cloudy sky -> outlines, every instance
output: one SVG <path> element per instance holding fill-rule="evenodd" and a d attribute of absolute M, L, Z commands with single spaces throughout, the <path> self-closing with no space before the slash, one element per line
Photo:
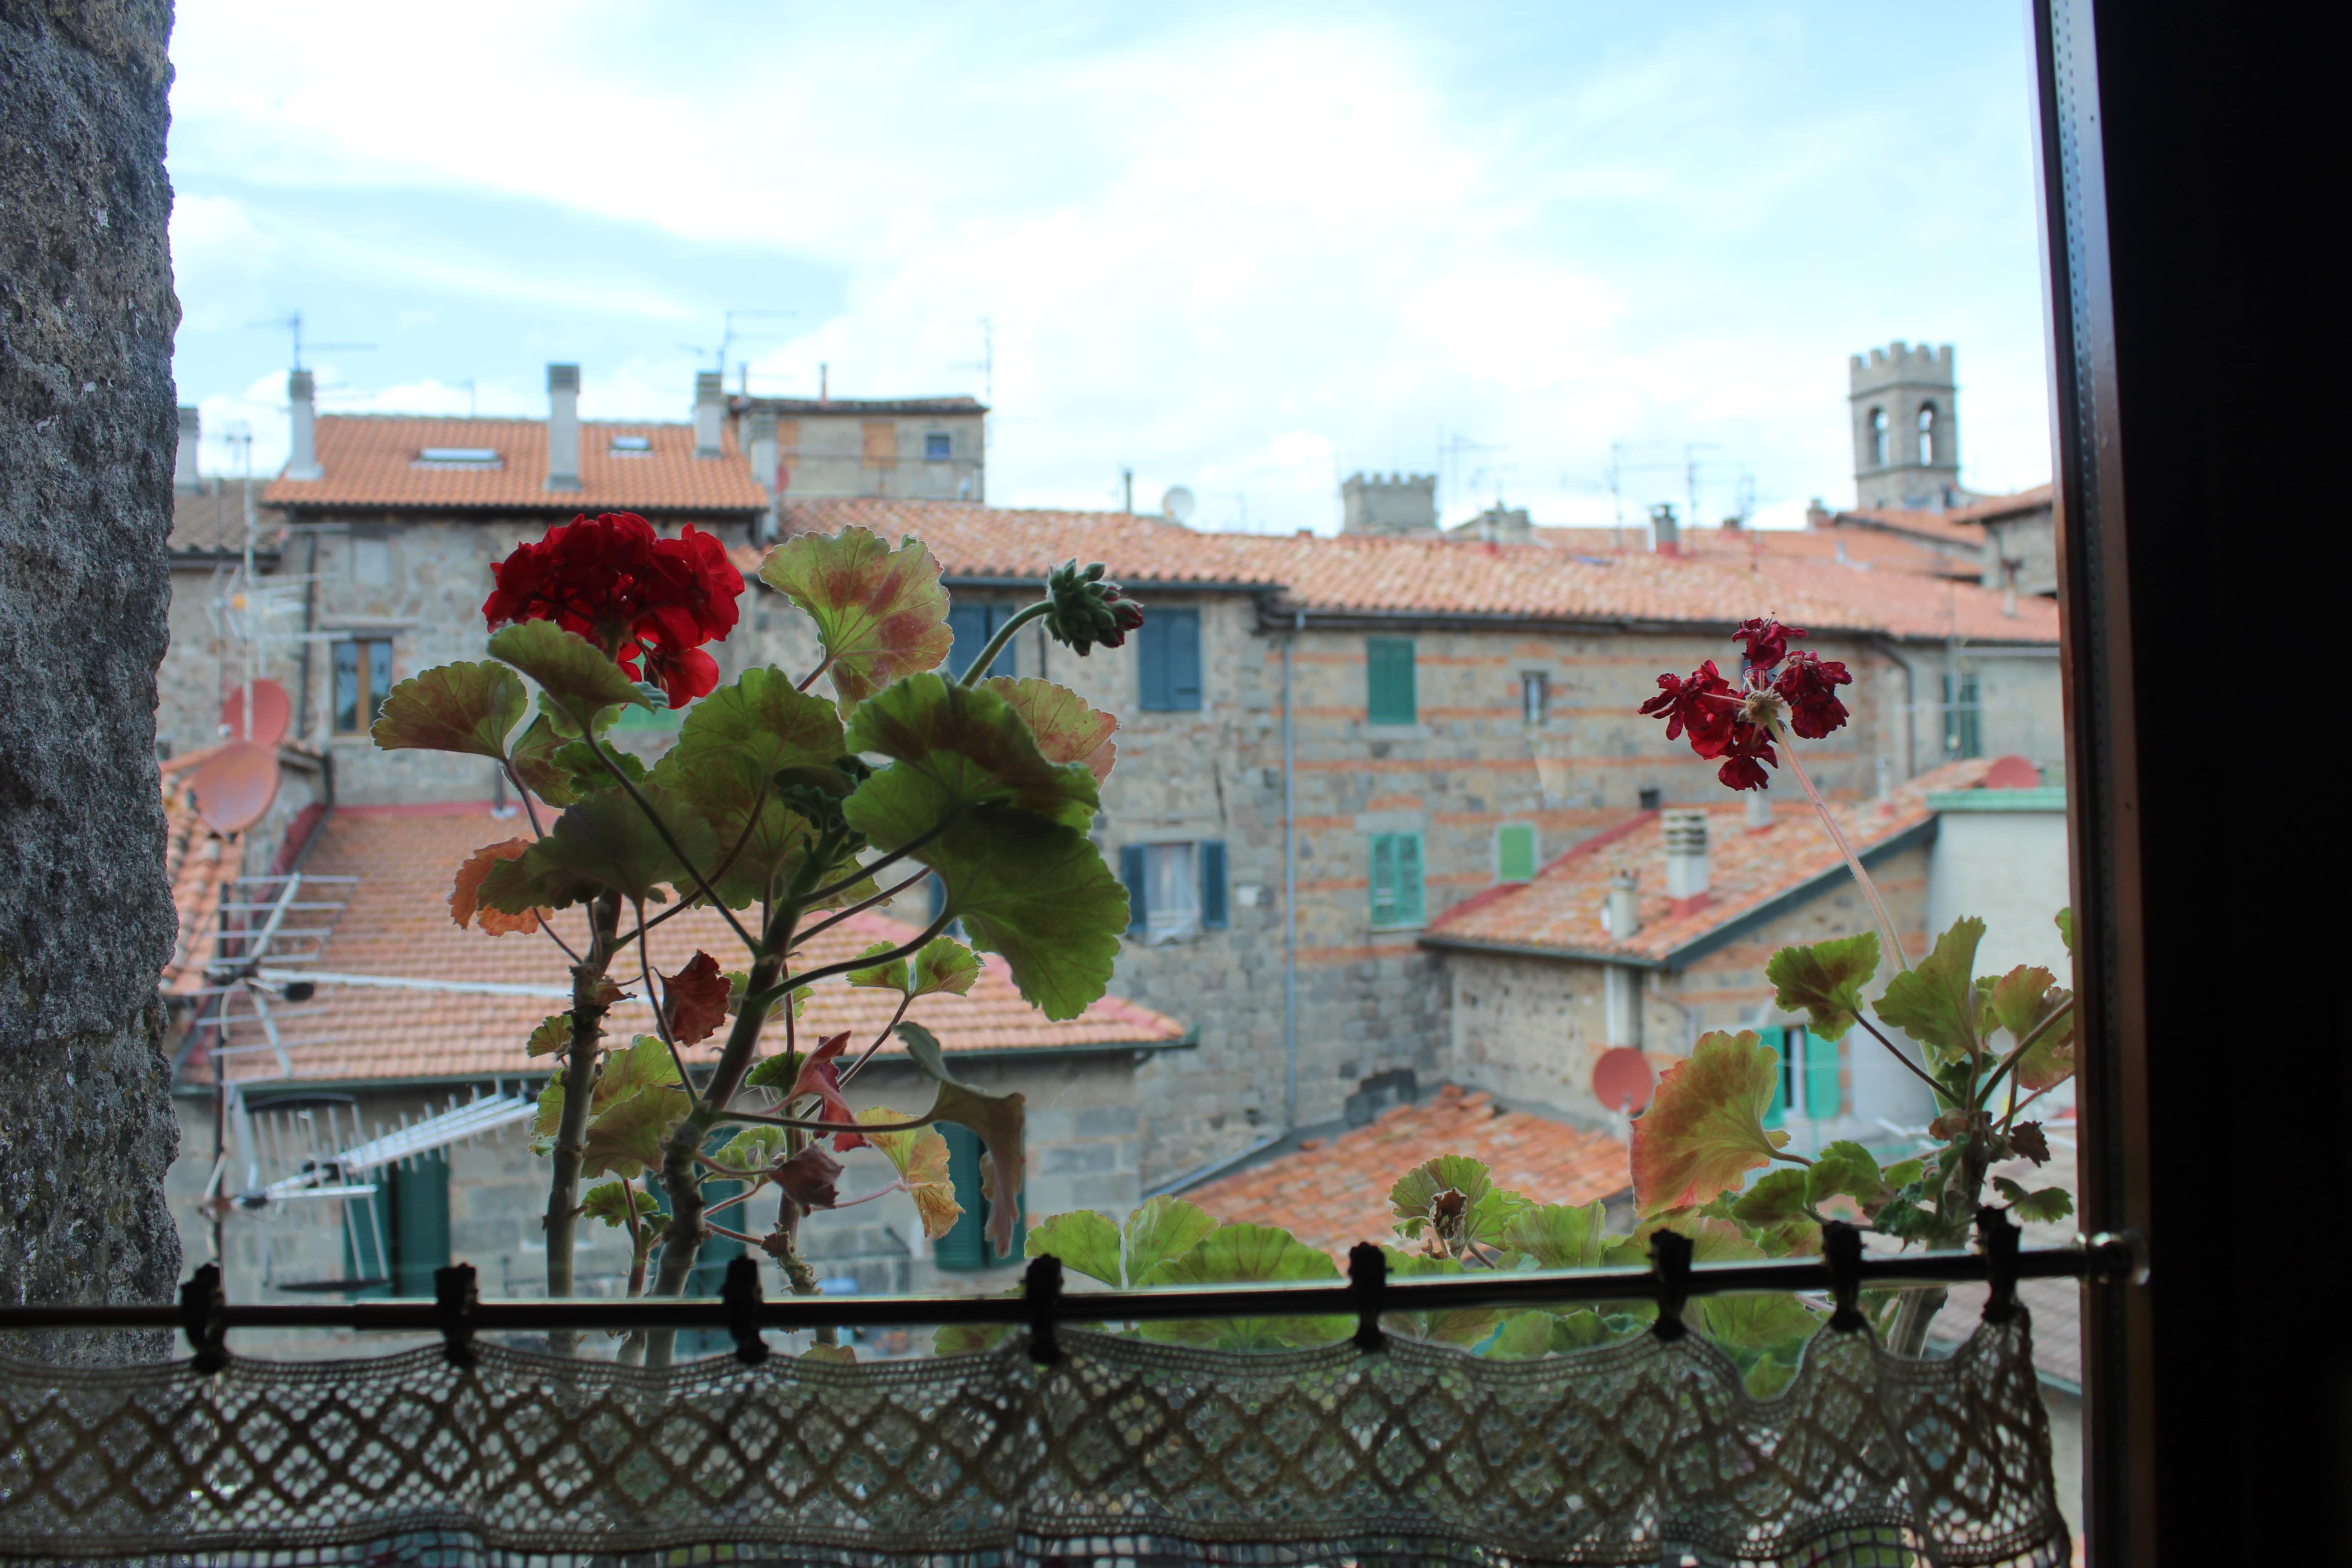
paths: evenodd
<path fill-rule="evenodd" d="M 289 332 L 262 324 L 299 310 L 311 342 L 316 365 L 327 410 L 541 414 L 546 362 L 579 360 L 587 416 L 679 419 L 737 310 L 727 380 L 774 394 L 872 396 L 982 391 L 992 356 L 992 499 L 1007 505 L 1114 505 L 1127 467 L 1141 508 L 1180 482 L 1200 496 L 1199 525 L 1262 530 L 1336 526 L 1338 477 L 1360 468 L 1437 471 L 1450 519 L 1503 499 L 1547 522 L 1608 521 L 1613 451 L 1625 513 L 1684 495 L 1696 458 L 1702 518 L 1716 521 L 1748 489 L 1761 519 L 1790 521 L 1810 496 L 1851 501 L 1845 356 L 1896 338 L 1958 345 L 1965 483 L 1997 491 L 2049 475 L 2027 37 L 2021 5 L 1261 4 L 1222 5 L 649 4 L 414 0 L 392 10 L 258 0 L 180 0 L 172 144 L 181 399 L 202 405 L 215 468 L 282 464 Z"/>

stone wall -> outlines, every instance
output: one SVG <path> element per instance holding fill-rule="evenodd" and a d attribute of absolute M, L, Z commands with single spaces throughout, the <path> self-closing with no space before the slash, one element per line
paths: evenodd
<path fill-rule="evenodd" d="M 163 828 L 152 740 L 156 666 L 163 651 L 176 415 L 169 353 L 178 317 L 167 251 L 168 5 L 0 5 L 0 1300 L 156 1300 L 170 1297 L 181 1258 L 159 1184 L 175 1142 L 157 1043 L 156 978 L 175 929 L 162 860 Z M 9 1350 L 95 1361 L 146 1359 L 162 1350 L 161 1335 L 58 1337 Z"/>

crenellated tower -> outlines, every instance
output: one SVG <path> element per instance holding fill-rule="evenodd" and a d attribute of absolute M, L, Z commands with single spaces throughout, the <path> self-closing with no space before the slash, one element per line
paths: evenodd
<path fill-rule="evenodd" d="M 1850 356 L 1850 404 L 1853 424 L 1857 507 L 1939 510 L 1964 503 L 1969 498 L 1959 486 L 1959 447 L 1953 347 L 1911 346 L 1898 340 L 1886 348 Z"/>

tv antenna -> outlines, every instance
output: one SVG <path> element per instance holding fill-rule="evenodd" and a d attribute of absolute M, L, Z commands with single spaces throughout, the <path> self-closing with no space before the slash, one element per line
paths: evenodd
<path fill-rule="evenodd" d="M 303 316 L 298 310 L 284 317 L 247 324 L 251 329 L 268 329 L 289 331 L 291 339 L 291 370 L 298 371 L 304 369 L 303 357 L 305 353 L 374 351 L 379 345 L 364 342 L 306 342 L 303 334 Z"/>
<path fill-rule="evenodd" d="M 797 311 L 782 310 L 728 309 L 723 314 L 721 336 L 716 352 L 702 346 L 680 343 L 679 348 L 695 354 L 714 353 L 714 366 L 722 376 L 730 353 L 737 342 L 777 336 L 773 331 L 742 331 L 738 330 L 737 321 L 767 319 L 791 319 L 796 317 Z"/>
<path fill-rule="evenodd" d="M 984 316 L 977 320 L 983 338 L 982 355 L 977 362 L 958 362 L 950 368 L 961 370 L 980 370 L 983 377 L 983 404 L 993 407 L 992 380 L 993 353 L 992 340 L 992 319 Z"/>

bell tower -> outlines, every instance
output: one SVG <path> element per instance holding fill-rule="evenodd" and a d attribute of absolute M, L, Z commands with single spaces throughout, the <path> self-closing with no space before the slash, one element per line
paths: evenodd
<path fill-rule="evenodd" d="M 1963 503 L 1968 498 L 1958 484 L 1959 447 L 1953 347 L 1911 347 L 1898 340 L 1886 348 L 1850 356 L 1850 406 L 1853 424 L 1857 507 L 1939 510 Z"/>

